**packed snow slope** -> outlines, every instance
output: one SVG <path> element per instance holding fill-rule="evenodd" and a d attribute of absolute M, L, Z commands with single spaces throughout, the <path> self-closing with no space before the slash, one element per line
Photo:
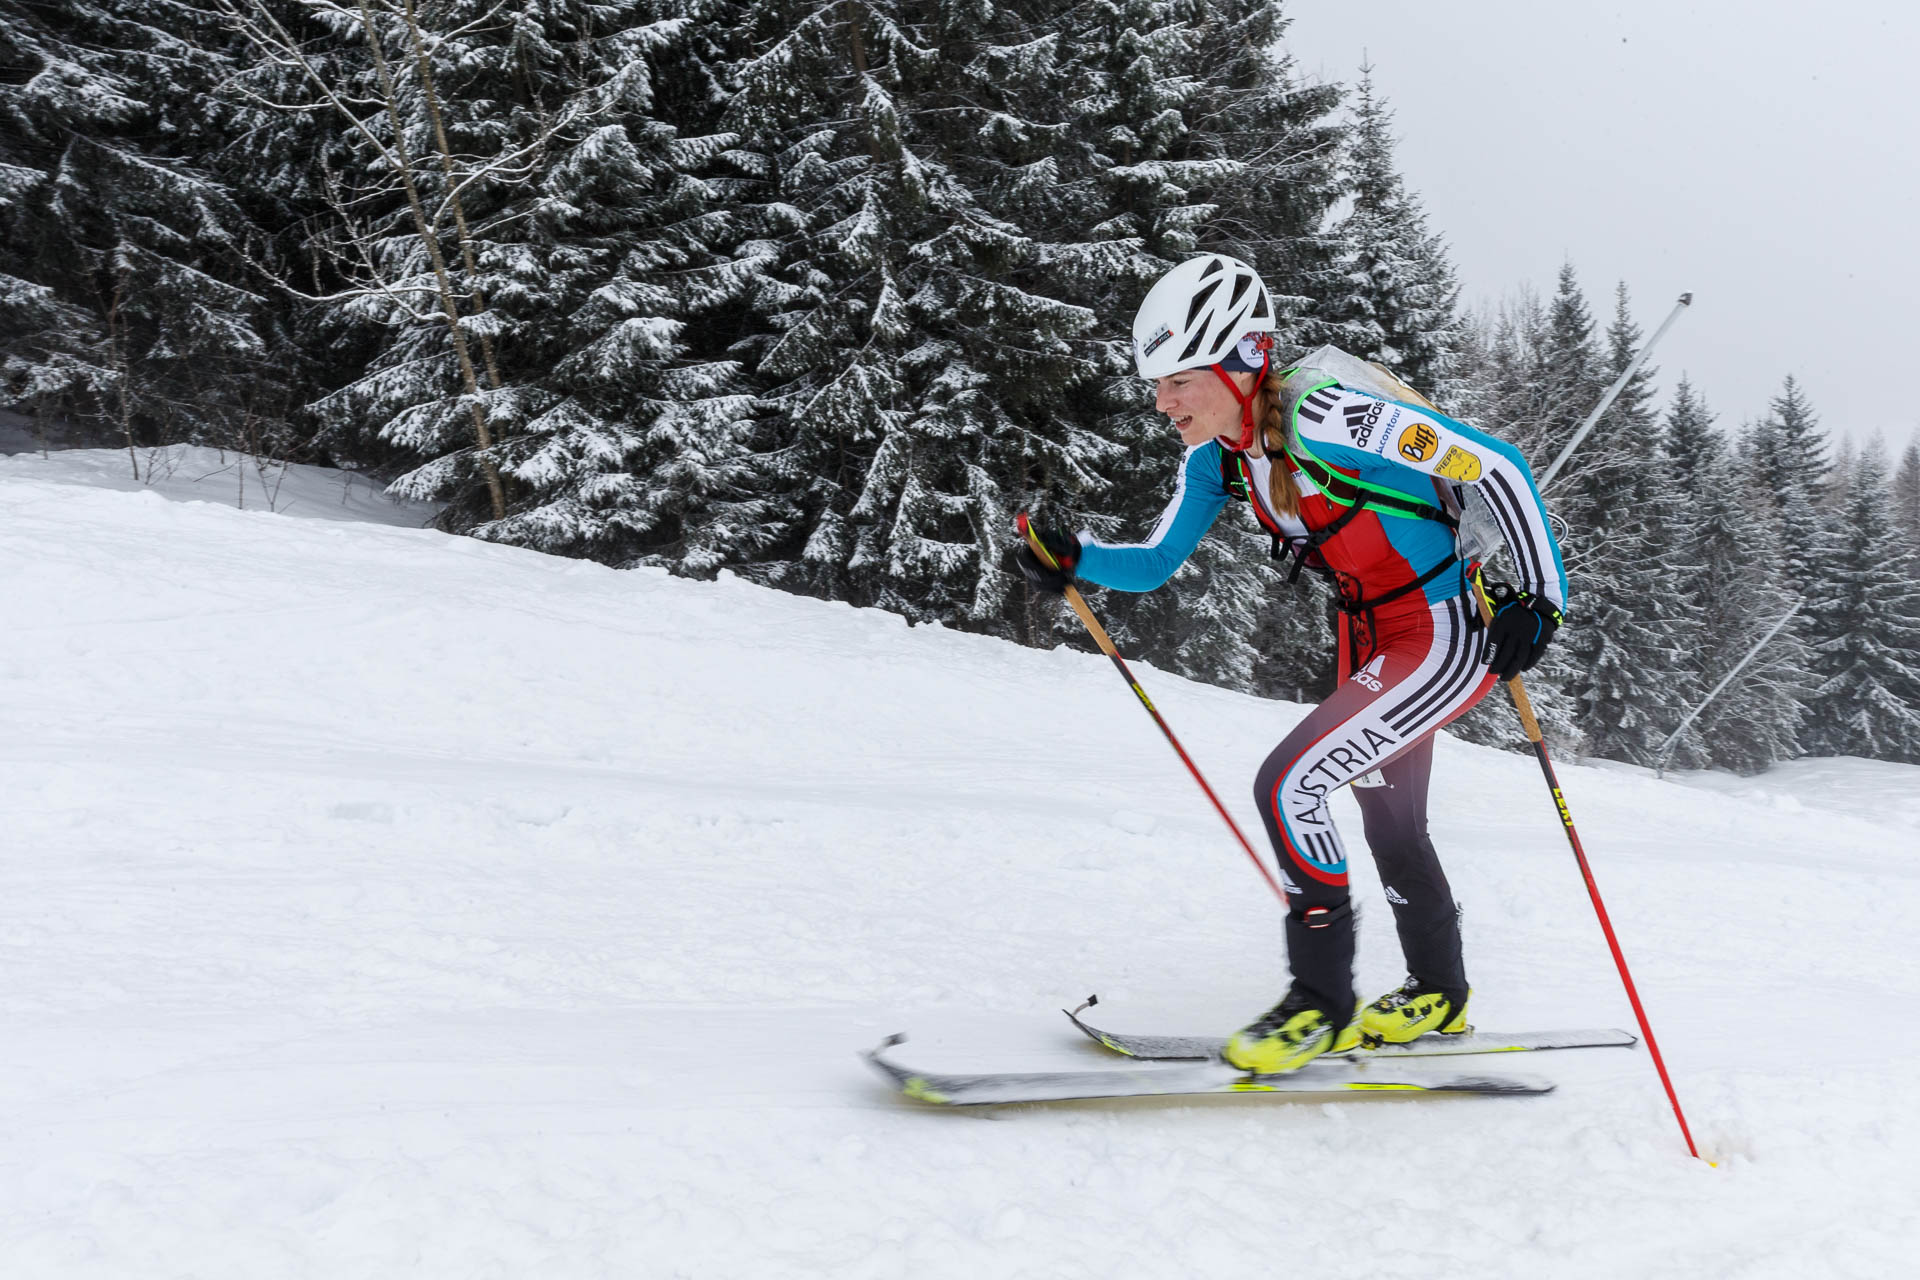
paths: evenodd
<path fill-rule="evenodd" d="M 1855 760 L 1803 762 L 1753 781 L 1562 765 L 1563 783 L 1710 1166 L 1688 1159 L 1646 1054 L 1610 1049 L 1495 1061 L 1560 1081 L 1543 1099 L 1197 1099 L 945 1111 L 893 1096 L 855 1055 L 901 1030 L 900 1059 L 925 1069 L 1091 1067 L 1108 1061 L 1055 1011 L 1095 990 L 1116 1030 L 1222 1033 L 1262 1010 L 1283 986 L 1279 910 L 1103 657 L 1020 647 L 744 585 L 611 570 L 415 529 L 329 522 L 105 489 L 13 465 L 0 470 L 0 700 L 9 730 L 0 738 L 0 1273 L 20 1277 L 875 1277 L 1885 1277 L 1910 1274 L 1920 1218 L 1915 1089 L 1920 770 Z M 1438 753 L 1434 831 L 1464 905 L 1478 1025 L 1493 1030 L 1633 1024 L 1535 763 L 1447 741 Z M 1303 710 L 1138 670 L 1160 707 L 1249 826 L 1254 768 Z M 1400 979 L 1388 911 L 1361 855 L 1362 983 L 1372 992 Z"/>

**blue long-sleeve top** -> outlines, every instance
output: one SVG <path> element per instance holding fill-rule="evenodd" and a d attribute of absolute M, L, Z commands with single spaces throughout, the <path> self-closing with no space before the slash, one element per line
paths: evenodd
<path fill-rule="evenodd" d="M 1515 447 L 1435 411 L 1346 390 L 1331 382 L 1302 398 L 1293 419 L 1289 446 L 1362 485 L 1386 489 L 1430 505 L 1440 505 L 1443 484 L 1477 489 L 1508 547 L 1521 588 L 1566 608 L 1567 582 L 1564 565 L 1527 462 Z M 1159 587 L 1185 562 L 1231 497 L 1222 469 L 1229 457 L 1217 439 L 1186 450 L 1170 504 L 1144 542 L 1108 544 L 1082 531 L 1078 577 L 1119 591 L 1142 592 Z M 1454 554 L 1454 534 L 1440 521 L 1395 515 L 1370 506 L 1319 549 L 1329 568 L 1353 581 L 1360 594 L 1367 597 L 1406 583 Z M 1248 456 L 1250 499 L 1259 504 L 1262 523 L 1295 537 L 1326 526 L 1343 512 L 1302 472 L 1288 467 L 1300 496 L 1300 519 L 1278 515 L 1268 499 L 1272 458 Z M 1432 603 L 1456 597 L 1465 589 L 1462 573 L 1442 573 L 1422 588 Z"/>

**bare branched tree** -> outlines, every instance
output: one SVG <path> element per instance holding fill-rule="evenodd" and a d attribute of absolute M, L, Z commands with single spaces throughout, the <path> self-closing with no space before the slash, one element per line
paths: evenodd
<path fill-rule="evenodd" d="M 485 315 L 489 304 L 480 286 L 475 241 L 460 195 L 478 183 L 507 184 L 532 177 L 554 132 L 566 124 L 565 116 L 552 120 L 530 141 L 486 158 L 455 154 L 450 144 L 431 67 L 432 44 L 453 34 L 427 32 L 412 0 L 354 0 L 351 7 L 328 0 L 297 0 L 297 7 L 334 32 L 358 29 L 375 71 L 376 92 L 371 98 L 323 65 L 287 27 L 269 0 L 216 0 L 234 28 L 266 62 L 295 73 L 312 93 L 312 100 L 272 101 L 236 79 L 227 87 L 261 107 L 290 112 L 332 110 L 346 123 L 349 137 L 378 177 L 372 186 L 353 187 L 330 167 L 323 168 L 322 187 L 338 221 L 340 241 L 316 243 L 316 278 L 321 257 L 349 286 L 322 294 L 307 293 L 283 278 L 281 284 L 310 301 L 338 302 L 375 297 L 411 321 L 444 323 L 459 376 L 494 520 L 504 519 L 507 504 L 486 393 L 502 391 L 503 382 Z M 417 246 L 429 269 L 425 275 L 409 267 L 415 255 L 395 252 L 392 238 L 377 231 L 368 213 L 397 191 L 403 192 Z M 426 169 L 408 146 L 407 105 L 416 100 L 424 104 L 443 193 L 430 204 Z M 404 34 L 409 56 L 396 71 L 383 30 Z M 483 390 L 469 337 L 477 338 L 487 387 Z M 465 274 L 458 282 L 448 260 L 449 241 Z"/>

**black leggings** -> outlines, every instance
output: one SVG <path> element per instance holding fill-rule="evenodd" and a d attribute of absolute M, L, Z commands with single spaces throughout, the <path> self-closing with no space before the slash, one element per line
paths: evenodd
<path fill-rule="evenodd" d="M 1376 625 L 1369 651 L 1344 660 L 1340 686 L 1272 752 L 1257 775 L 1256 795 L 1288 893 L 1287 946 L 1293 980 L 1321 1007 L 1341 1022 L 1353 1009 L 1353 916 L 1344 846 L 1325 803 L 1332 791 L 1373 774 L 1384 784 L 1355 786 L 1367 838 L 1393 910 L 1409 973 L 1426 985 L 1460 991 L 1466 988 L 1457 910 L 1427 830 L 1427 802 L 1435 732 L 1484 696 L 1494 682 L 1481 660 L 1474 620 L 1459 600 L 1407 610 Z"/>

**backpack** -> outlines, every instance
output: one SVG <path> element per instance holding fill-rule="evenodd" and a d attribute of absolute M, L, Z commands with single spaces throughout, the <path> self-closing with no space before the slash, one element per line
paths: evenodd
<path fill-rule="evenodd" d="M 1330 344 L 1306 353 L 1295 361 L 1296 370 L 1309 376 L 1296 394 L 1292 377 L 1288 381 L 1287 419 L 1290 423 L 1299 399 L 1330 378 L 1344 388 L 1439 413 L 1436 405 L 1380 364 L 1360 359 Z M 1492 512 L 1475 489 L 1435 478 L 1433 482 L 1439 506 L 1456 522 L 1456 547 L 1460 559 L 1469 563 L 1484 562 L 1489 552 L 1505 544 Z"/>
<path fill-rule="evenodd" d="M 1456 564 L 1477 565 L 1499 541 L 1498 526 L 1482 498 L 1464 486 L 1433 478 L 1434 499 L 1429 501 L 1341 474 L 1315 456 L 1295 432 L 1287 444 L 1287 455 L 1334 505 L 1347 508 L 1333 523 L 1303 539 L 1290 538 L 1276 527 L 1267 527 L 1275 559 L 1292 560 L 1288 581 L 1296 583 L 1302 568 L 1312 567 L 1331 579 L 1331 573 L 1313 565 L 1310 556 L 1364 509 L 1386 516 L 1432 519 L 1448 525 L 1454 534 L 1454 553 L 1411 581 L 1367 600 L 1341 601 L 1341 610 L 1361 614 L 1421 587 Z M 1364 361 L 1328 344 L 1297 358 L 1282 384 L 1283 414 L 1290 424 L 1306 396 L 1335 382 L 1342 388 L 1439 413 L 1432 403 L 1379 364 Z M 1251 478 L 1241 454 L 1222 451 L 1223 481 L 1232 495 L 1250 500 Z M 1266 525 L 1261 505 L 1253 503 L 1256 516 Z"/>

